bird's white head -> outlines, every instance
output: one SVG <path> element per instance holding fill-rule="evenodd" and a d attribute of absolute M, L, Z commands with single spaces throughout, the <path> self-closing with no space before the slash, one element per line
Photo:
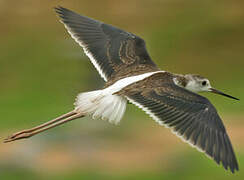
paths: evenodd
<path fill-rule="evenodd" d="M 211 91 L 212 86 L 211 88 L 210 82 L 209 80 L 199 75 L 197 75 L 187 74 L 186 76 L 185 74 L 186 82 L 185 88 L 193 92 L 202 92 Z"/>
<path fill-rule="evenodd" d="M 239 99 L 232 96 L 226 94 L 218 90 L 211 87 L 210 81 L 206 78 L 199 75 L 189 74 L 188 74 L 184 76 L 185 81 L 184 88 L 193 92 L 210 92 L 218 94 L 234 99 L 239 100 Z"/>

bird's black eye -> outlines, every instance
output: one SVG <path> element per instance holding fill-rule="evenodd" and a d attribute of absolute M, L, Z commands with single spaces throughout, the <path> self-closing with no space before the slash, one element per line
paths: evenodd
<path fill-rule="evenodd" d="M 202 85 L 205 86 L 207 83 L 207 81 L 202 81 Z"/>

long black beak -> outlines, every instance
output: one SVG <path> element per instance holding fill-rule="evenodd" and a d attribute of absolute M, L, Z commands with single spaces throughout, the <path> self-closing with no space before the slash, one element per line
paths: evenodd
<path fill-rule="evenodd" d="M 225 96 L 236 100 L 241 100 L 239 99 L 234 97 L 226 94 L 216 89 L 212 88 L 210 88 L 210 92 L 211 92 Z"/>

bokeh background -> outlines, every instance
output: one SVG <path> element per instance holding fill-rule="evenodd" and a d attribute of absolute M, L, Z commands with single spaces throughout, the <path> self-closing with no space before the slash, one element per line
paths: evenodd
<path fill-rule="evenodd" d="M 244 8 L 244 0 L 206 0 L 202 1 L 188 0 L 125 0 L 121 1 L 109 0 L 26 0 L 16 1 L 0 0 L 0 112 L 1 116 L 0 125 L 0 133 L 1 141 L 11 133 L 40 124 L 72 109 L 74 100 L 78 93 L 101 88 L 104 84 L 95 69 L 84 54 L 82 50 L 70 37 L 53 11 L 53 7 L 60 5 L 85 15 L 119 27 L 143 37 L 146 41 L 148 50 L 153 60 L 163 69 L 178 73 L 195 73 L 208 77 L 214 87 L 241 99 L 237 101 L 214 95 L 204 93 L 217 108 L 223 120 L 233 144 L 239 163 L 240 171 L 233 175 L 204 155 L 183 142 L 167 129 L 160 126 L 141 111 L 132 105 L 128 105 L 126 114 L 119 126 L 115 126 L 103 121 L 86 118 L 74 121 L 29 139 L 6 144 L 0 143 L 0 180 L 21 179 L 70 179 L 204 179 L 244 179 Z"/>

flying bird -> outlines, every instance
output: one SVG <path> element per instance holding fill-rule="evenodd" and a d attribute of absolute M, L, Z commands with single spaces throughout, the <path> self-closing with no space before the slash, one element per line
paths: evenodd
<path fill-rule="evenodd" d="M 62 7 L 54 8 L 65 27 L 74 40 L 81 46 L 101 76 L 106 82 L 103 89 L 78 94 L 75 102 L 75 106 L 74 110 L 52 120 L 38 126 L 18 132 L 6 138 L 4 142 L 9 142 L 29 137 L 54 127 L 75 119 L 90 115 L 93 118 L 98 118 L 107 120 L 112 123 L 118 124 L 123 117 L 128 101 L 140 108 L 148 114 L 157 122 L 161 125 L 171 128 L 174 133 L 188 143 L 204 153 L 219 164 L 221 163 L 226 170 L 230 169 L 232 173 L 238 170 L 238 164 L 228 135 L 222 121 L 215 108 L 208 99 L 198 94 L 198 92 L 210 92 L 218 94 L 234 99 L 238 99 L 213 88 L 208 79 L 199 75 L 190 74 L 182 75 L 160 70 L 150 57 L 146 49 L 145 43 L 143 39 L 133 34 L 96 20 L 78 14 Z"/>

